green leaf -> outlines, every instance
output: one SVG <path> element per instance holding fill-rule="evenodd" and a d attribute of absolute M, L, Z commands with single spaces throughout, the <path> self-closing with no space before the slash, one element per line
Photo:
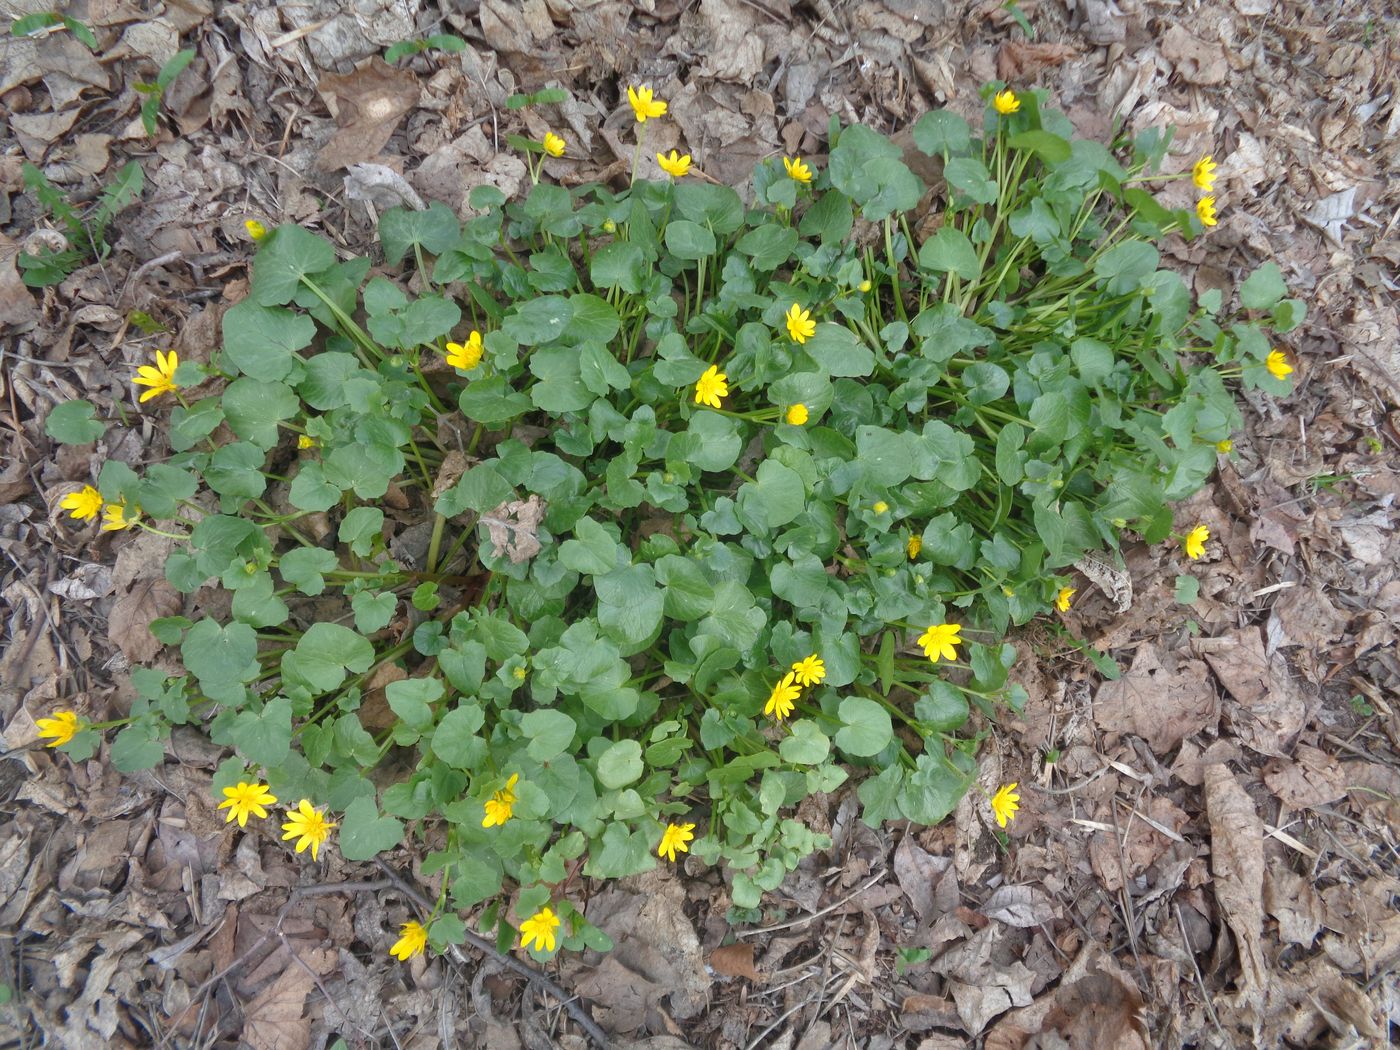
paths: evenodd
<path fill-rule="evenodd" d="M 367 639 L 347 627 L 327 622 L 318 622 L 311 625 L 293 650 L 283 655 L 283 672 L 294 676 L 317 693 L 329 692 L 341 684 L 348 673 L 362 673 L 368 670 L 374 659 L 374 647 Z"/>
<path fill-rule="evenodd" d="M 977 253 L 968 237 L 956 227 L 944 225 L 934 235 L 924 242 L 919 251 L 919 265 L 924 268 L 940 272 L 951 272 L 966 280 L 975 280 L 981 271 Z"/>
<path fill-rule="evenodd" d="M 627 560 L 620 546 L 605 527 L 585 515 L 574 526 L 574 537 L 560 545 L 559 560 L 565 567 L 581 574 L 599 576 L 611 572 Z"/>
<path fill-rule="evenodd" d="M 546 708 L 524 714 L 520 724 L 521 733 L 530 740 L 526 752 L 532 760 L 542 763 L 549 762 L 569 748 L 577 730 L 577 724 L 573 718 L 560 711 Z"/>
<path fill-rule="evenodd" d="M 459 398 L 459 407 L 467 419 L 495 428 L 529 411 L 533 406 L 530 397 L 512 389 L 508 378 L 502 374 L 474 381 L 463 390 Z"/>
<path fill-rule="evenodd" d="M 819 607 L 832 582 L 820 559 L 813 554 L 804 552 L 798 555 L 792 562 L 778 560 L 771 570 L 770 585 L 775 596 L 788 602 L 797 610 L 802 611 Z"/>
<path fill-rule="evenodd" d="M 321 462 L 305 462 L 291 483 L 288 495 L 289 500 L 293 506 L 300 510 L 311 512 L 325 511 L 339 502 L 342 492 L 340 488 L 327 480 Z"/>
<path fill-rule="evenodd" d="M 737 420 L 713 412 L 697 411 L 690 419 L 687 431 L 681 434 L 673 434 L 667 454 L 668 459 L 691 463 L 703 471 L 715 472 L 728 470 L 737 460 L 742 449 L 742 441 Z"/>
<path fill-rule="evenodd" d="M 815 333 L 800 348 L 829 375 L 835 377 L 862 377 L 870 375 L 874 369 L 875 358 L 872 350 L 858 339 L 856 334 L 843 326 L 828 321 L 817 324 Z"/>
<path fill-rule="evenodd" d="M 565 335 L 573 318 L 573 306 L 569 299 L 554 294 L 526 300 L 516 306 L 515 310 L 503 319 L 502 330 L 522 346 L 533 347 L 549 343 Z"/>
<path fill-rule="evenodd" d="M 187 409 L 182 405 L 176 405 L 171 409 L 169 435 L 171 446 L 177 453 L 191 449 L 216 429 L 224 419 L 220 397 L 209 397 L 196 402 Z"/>
<path fill-rule="evenodd" d="M 847 754 L 858 757 L 869 757 L 877 754 L 887 746 L 893 738 L 893 728 L 889 714 L 882 705 L 865 697 L 849 696 L 842 700 L 838 710 L 838 716 L 843 725 L 834 738 L 836 745 Z"/>
<path fill-rule="evenodd" d="M 105 424 L 94 419 L 94 406 L 86 400 L 68 400 L 55 405 L 46 418 L 44 428 L 47 435 L 63 444 L 82 445 L 94 442 L 105 433 Z"/>
<path fill-rule="evenodd" d="M 1081 378 L 1087 383 L 1096 383 L 1106 378 L 1112 373 L 1115 362 L 1112 349 L 1106 344 L 1088 337 L 1079 337 L 1070 344 L 1070 353 Z"/>
<path fill-rule="evenodd" d="M 806 765 L 816 765 L 825 761 L 830 751 L 830 740 L 818 727 L 816 723 L 808 719 L 800 719 L 792 723 L 789 736 L 783 739 L 779 745 L 779 753 L 785 762 Z"/>
<path fill-rule="evenodd" d="M 484 723 L 484 712 L 475 703 L 459 702 L 458 706 L 447 712 L 433 731 L 431 744 L 433 752 L 445 762 L 454 767 L 463 769 L 470 768 L 473 760 L 478 754 L 482 741 L 475 735 Z"/>
<path fill-rule="evenodd" d="M 936 157 L 956 155 L 968 149 L 971 143 L 971 132 L 967 121 L 958 114 L 945 109 L 926 112 L 914 126 L 912 133 L 915 145 L 927 155 Z"/>
<path fill-rule="evenodd" d="M 1129 240 L 1111 247 L 1100 256 L 1094 267 L 1095 275 L 1105 282 L 1105 290 L 1110 295 L 1126 294 L 1136 289 L 1156 271 L 1160 258 L 1157 249 L 1145 241 Z"/>
<path fill-rule="evenodd" d="M 231 430 L 238 436 L 265 450 L 272 448 L 279 440 L 278 425 L 281 421 L 292 418 L 300 411 L 301 402 L 291 388 L 280 382 L 266 382 L 257 379 L 243 377 L 233 381 L 225 390 L 223 396 L 223 412 Z"/>
<path fill-rule="evenodd" d="M 514 496 L 514 489 L 500 474 L 491 463 L 481 463 L 468 470 L 456 484 L 439 498 L 436 507 L 437 512 L 450 517 L 469 509 L 482 514 L 493 509 Z"/>
<path fill-rule="evenodd" d="M 693 261 L 702 259 L 712 255 L 717 251 L 716 236 L 709 230 L 689 220 L 677 219 L 668 224 L 665 230 L 665 241 L 668 251 L 678 259 Z"/>
<path fill-rule="evenodd" d="M 397 607 L 397 598 L 393 592 L 374 593 L 367 591 L 362 591 L 355 594 L 351 600 L 356 630 L 363 634 L 372 634 L 386 627 L 391 620 Z"/>
<path fill-rule="evenodd" d="M 154 768 L 162 763 L 164 756 L 163 745 L 154 726 L 141 724 L 127 726 L 116 735 L 112 742 L 110 754 L 114 766 L 119 772 L 130 773 Z"/>
<path fill-rule="evenodd" d="M 395 818 L 379 815 L 378 807 L 372 798 L 360 797 L 350 803 L 341 820 L 337 840 L 341 854 L 348 861 L 365 861 L 373 859 L 376 855 L 392 848 L 403 841 L 403 824 Z"/>
<path fill-rule="evenodd" d="M 962 728 L 970 714 L 969 704 L 964 693 L 948 682 L 935 681 L 928 684 L 928 694 L 915 701 L 914 716 L 928 733 L 952 733 Z"/>
<path fill-rule="evenodd" d="M 435 678 L 408 678 L 389 683 L 385 688 L 385 698 L 391 710 L 410 727 L 421 730 L 430 726 L 433 719 L 431 705 L 442 699 L 445 690 L 442 682 Z"/>
<path fill-rule="evenodd" d="M 1015 149 L 1036 152 L 1046 164 L 1055 164 L 1068 160 L 1072 152 L 1068 141 L 1048 131 L 1036 129 L 1020 132 L 1007 138 L 1008 145 Z"/>
<path fill-rule="evenodd" d="M 279 697 L 269 701 L 259 713 L 248 710 L 239 712 L 229 732 L 231 741 L 245 759 L 257 765 L 272 767 L 280 766 L 289 754 L 292 730 L 291 723 L 291 701 Z"/>
<path fill-rule="evenodd" d="M 739 490 L 740 517 L 762 533 L 767 533 L 795 519 L 806 507 L 806 492 L 800 474 L 774 459 L 766 459 L 759 465 L 754 482 L 746 482 Z"/>
<path fill-rule="evenodd" d="M 383 213 L 380 219 L 379 235 L 384 248 L 386 265 L 394 266 L 416 245 L 434 255 L 440 255 L 455 246 L 461 232 L 455 213 L 443 203 L 434 201 L 424 211 L 402 208 L 393 208 Z"/>
<path fill-rule="evenodd" d="M 727 235 L 736 231 L 743 224 L 744 206 L 736 191 L 728 186 L 687 180 L 674 186 L 672 192 L 677 211 L 683 218 L 706 227 L 718 235 Z"/>
<path fill-rule="evenodd" d="M 1266 310 L 1271 308 L 1285 296 L 1287 290 L 1279 265 L 1273 262 L 1266 262 L 1254 271 L 1243 283 L 1240 288 L 1240 299 L 1242 307 L 1252 310 Z"/>
<path fill-rule="evenodd" d="M 903 434 L 873 426 L 861 426 L 856 429 L 857 460 L 872 484 L 886 488 L 898 485 L 907 479 L 913 472 L 914 464 L 909 445 Z"/>
<path fill-rule="evenodd" d="M 339 561 L 333 552 L 321 548 L 309 547 L 298 547 L 281 556 L 278 565 L 279 571 L 285 581 L 303 594 L 313 596 L 321 594 L 325 588 L 324 573 L 333 571 L 339 567 Z"/>
<path fill-rule="evenodd" d="M 922 754 L 916 757 L 916 770 L 908 779 L 899 795 L 899 808 L 906 818 L 920 824 L 937 825 L 955 809 L 975 777 L 976 767 L 975 761 L 960 751 L 955 751 L 948 759 L 939 754 Z"/>
<path fill-rule="evenodd" d="M 600 288 L 620 287 L 623 291 L 632 294 L 640 294 L 646 274 L 646 263 L 642 249 L 634 243 L 618 241 L 603 246 L 592 253 L 590 265 L 590 277 L 594 286 Z"/>
<path fill-rule="evenodd" d="M 768 272 L 778 268 L 789 260 L 798 242 L 798 231 L 772 222 L 752 230 L 739 239 L 735 245 L 737 251 L 751 257 L 751 264 L 757 271 Z"/>
<path fill-rule="evenodd" d="M 945 180 L 975 203 L 988 204 L 996 200 L 999 192 L 998 184 L 991 179 L 989 171 L 981 161 L 970 157 L 955 157 L 947 162 L 944 171 Z"/>
<path fill-rule="evenodd" d="M 599 600 L 597 612 L 598 623 L 606 635 L 621 647 L 623 655 L 631 655 L 652 642 L 661 626 L 664 604 L 662 592 L 656 587 L 654 572 L 650 565 L 633 565 L 619 568 L 603 576 L 595 576 L 594 584 Z"/>
<path fill-rule="evenodd" d="M 599 756 L 597 764 L 597 774 L 599 782 L 607 789 L 618 789 L 633 783 L 641 777 L 644 769 L 641 753 L 641 744 L 635 740 L 628 739 L 614 742 Z"/>
<path fill-rule="evenodd" d="M 298 226 L 286 225 L 277 228 L 263 240 L 254 260 L 254 273 L 250 293 L 250 302 L 266 307 L 285 305 L 297 294 L 304 278 L 312 277 L 332 267 L 335 263 L 334 251 L 327 241 Z M 264 379 L 277 379 L 281 375 L 257 375 Z M 228 331 L 228 314 L 225 318 L 226 340 Z"/>
<path fill-rule="evenodd" d="M 1190 575 L 1177 575 L 1175 582 L 1175 599 L 1179 604 L 1188 605 L 1195 603 L 1199 596 L 1200 586 L 1199 580 L 1195 577 Z"/>
<path fill-rule="evenodd" d="M 857 788 L 857 794 L 862 804 L 862 821 L 871 827 L 877 828 L 886 820 L 899 818 L 898 799 L 904 789 L 905 773 L 901 766 L 896 763 L 889 766 L 878 775 L 866 778 Z"/>
<path fill-rule="evenodd" d="M 228 309 L 223 318 L 224 360 L 236 370 L 257 380 L 274 381 L 284 379 L 293 368 L 297 351 L 309 345 L 315 337 L 316 327 L 311 318 L 280 307 L 261 306 L 249 298 Z"/>

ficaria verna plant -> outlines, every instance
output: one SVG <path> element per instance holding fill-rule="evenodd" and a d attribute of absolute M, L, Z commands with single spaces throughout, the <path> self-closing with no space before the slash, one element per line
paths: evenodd
<path fill-rule="evenodd" d="M 1199 236 L 1216 207 L 1170 209 L 1152 194 L 1170 136 L 1149 133 L 1108 146 L 1082 140 L 1032 92 L 990 87 L 980 130 L 947 110 L 924 115 L 912 139 L 943 176 L 926 187 L 891 141 L 865 126 L 832 127 L 829 158 L 773 158 L 757 166 L 746 194 L 697 179 L 689 155 L 658 156 L 665 179 L 567 189 L 543 180 L 543 158 L 568 154 L 560 136 L 529 144 L 533 185 L 521 201 L 477 186 L 466 222 L 442 204 L 382 216 L 382 270 L 298 226 L 248 227 L 257 247 L 249 295 L 223 316 L 223 344 L 204 366 L 161 353 L 137 375 L 149 412 L 168 407 L 170 458 L 140 473 L 109 459 L 95 485 L 63 502 L 74 518 L 175 536 L 164 575 L 212 616 L 156 620 L 153 633 L 180 652 L 184 675 L 139 668 L 131 718 L 93 726 L 64 711 L 40 723 L 51 745 L 87 757 L 112 725 L 111 758 L 124 771 L 159 764 L 171 725 L 195 724 L 233 752 L 213 781 L 230 821 L 280 817 L 288 847 L 364 860 L 411 840 L 443 887 L 433 914 L 403 926 L 392 953 L 401 959 L 463 939 L 465 917 L 538 955 L 608 943 L 583 917 L 580 877 L 617 878 L 690 857 L 728 868 L 736 921 L 828 838 L 799 819 L 801 801 L 855 779 L 864 820 L 942 821 L 976 780 L 972 707 L 991 720 L 1026 695 L 1010 681 L 1009 628 L 1070 609 L 1079 558 L 1133 539 L 1206 553 L 1206 526 L 1174 534 L 1171 505 L 1201 488 L 1240 422 L 1228 382 L 1286 394 L 1291 366 L 1264 333 L 1294 328 L 1305 312 L 1269 264 L 1239 287 L 1237 307 L 1215 290 L 1195 297 L 1153 242 Z M 61 440 L 95 440 L 91 406 L 77 401 L 52 412 L 48 431 Z M 667 119 L 652 89 L 634 85 L 638 168 L 647 120 Z M 1000 827 L 1014 817 L 1019 797 L 1011 783 L 984 801 Z M 1208 158 L 1180 177 L 1209 192 L 1216 167 Z"/>

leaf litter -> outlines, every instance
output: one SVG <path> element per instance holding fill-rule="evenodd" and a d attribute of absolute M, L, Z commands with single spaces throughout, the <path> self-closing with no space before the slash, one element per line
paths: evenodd
<path fill-rule="evenodd" d="M 509 94 L 563 82 L 573 98 L 550 113 L 583 149 L 558 163 L 563 180 L 616 177 L 629 160 L 608 131 L 622 76 L 668 85 L 678 138 L 711 178 L 742 183 L 756 159 L 781 151 L 821 157 L 830 115 L 896 132 L 931 105 L 980 112 L 972 85 L 1000 74 L 1044 86 L 1080 126 L 1177 122 L 1176 171 L 1207 151 L 1221 162 L 1222 226 L 1214 240 L 1173 246 L 1170 261 L 1202 286 L 1223 288 L 1261 257 L 1277 259 L 1312 313 L 1290 347 L 1308 380 L 1285 412 L 1251 411 L 1215 487 L 1190 508 L 1220 540 L 1209 560 L 1186 565 L 1131 546 L 1118 564 L 1080 566 L 1101 597 L 1081 596 L 1065 626 L 1124 670 L 1115 681 L 1046 638 L 1027 636 L 1023 675 L 1059 684 L 1034 690 L 1022 723 L 996 729 L 1002 774 L 1029 796 L 1003 850 L 970 800 L 948 825 L 931 829 L 841 827 L 842 794 L 803 816 L 831 827 L 836 846 L 770 896 L 757 933 L 734 943 L 724 880 L 693 866 L 598 902 L 627 946 L 566 976 L 646 1046 L 834 1044 L 843 1032 L 876 1049 L 904 1034 L 931 1050 L 983 1033 L 985 1045 L 1173 1046 L 1227 1037 L 1239 1045 L 1366 1045 L 1400 1022 L 1395 828 L 1400 825 L 1400 674 L 1394 452 L 1400 446 L 1394 229 L 1400 110 L 1391 91 L 1397 48 L 1384 12 L 1362 3 L 1270 14 L 1257 0 L 1209 4 L 1185 24 L 1150 5 L 1023 5 L 1038 34 L 1031 42 L 1001 8 L 962 4 L 931 20 L 907 2 L 799 6 L 780 1 L 627 4 L 488 4 L 440 22 L 419 4 L 245 9 L 176 4 L 155 19 L 117 5 L 94 26 L 105 51 L 95 54 L 65 32 L 12 40 L 0 54 L 0 93 L 12 139 L 0 154 L 0 322 L 4 327 L 0 601 L 5 609 L 0 706 L 7 748 L 32 740 L 32 718 L 60 698 L 95 718 L 124 712 L 134 696 L 128 668 L 162 659 L 145 626 L 158 615 L 202 613 L 145 569 L 161 560 L 130 537 L 100 537 L 45 514 L 51 494 L 85 483 L 103 457 L 135 464 L 155 451 L 138 416 L 89 451 L 56 450 L 41 429 L 52 404 L 84 396 L 108 411 L 126 401 L 129 364 L 176 337 L 183 355 L 206 353 L 245 273 L 242 218 L 323 222 L 357 252 L 370 242 L 370 211 L 419 196 L 463 211 L 470 186 L 522 187 L 525 167 L 503 149 Z M 408 973 L 386 963 L 384 892 L 321 897 L 278 920 L 299 875 L 270 840 L 236 850 L 207 797 L 218 753 L 175 743 L 160 774 L 125 786 L 104 760 L 74 768 L 42 752 L 10 751 L 3 781 L 16 796 L 0 840 L 0 924 L 19 933 L 27 995 L 1 1016 L 78 1048 L 141 1039 L 145 1003 L 186 1039 L 216 1031 L 254 1046 L 301 1050 L 330 1031 L 374 1040 L 397 1024 L 438 1028 L 447 960 Z M 150 189 L 113 224 L 115 255 L 38 294 L 20 283 L 14 260 L 25 241 L 53 236 L 18 177 L 26 159 L 83 202 L 132 156 L 142 157 Z M 130 85 L 183 45 L 199 55 L 171 91 L 155 141 L 146 141 Z M 528 559 L 537 512 L 528 505 L 493 510 L 495 547 Z M 461 34 L 464 52 L 383 63 L 386 45 L 431 30 Z M 504 1047 L 520 986 L 505 976 L 488 1037 Z M 251 950 L 217 996 L 197 990 Z M 1200 581 L 1195 602 L 1178 602 L 1180 575 Z"/>

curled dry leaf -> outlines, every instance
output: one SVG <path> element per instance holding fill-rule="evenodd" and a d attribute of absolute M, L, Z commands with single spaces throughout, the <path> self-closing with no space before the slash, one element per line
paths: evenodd
<path fill-rule="evenodd" d="M 762 975 L 755 970 L 753 961 L 754 945 L 748 941 L 742 941 L 720 947 L 711 952 L 709 966 L 715 972 L 727 977 L 742 977 L 755 982 L 762 981 Z"/>
<path fill-rule="evenodd" d="M 1206 808 L 1211 830 L 1211 851 L 1214 894 L 1237 943 L 1242 970 L 1240 985 L 1240 998 L 1256 1007 L 1262 1004 L 1269 979 L 1261 940 L 1264 869 L 1263 828 L 1252 800 L 1224 765 L 1206 767 L 1204 780 Z"/>
<path fill-rule="evenodd" d="M 513 564 L 518 564 L 531 558 L 542 550 L 537 533 L 548 505 L 536 494 L 531 494 L 527 501 L 505 501 L 480 518 L 481 523 L 487 526 L 495 556 L 507 555 Z"/>
<path fill-rule="evenodd" d="M 1012 927 L 1026 928 L 1038 926 L 1055 918 L 1059 912 L 1043 889 L 1030 885 L 1005 885 L 994 891 L 981 908 L 981 913 L 988 918 Z"/>

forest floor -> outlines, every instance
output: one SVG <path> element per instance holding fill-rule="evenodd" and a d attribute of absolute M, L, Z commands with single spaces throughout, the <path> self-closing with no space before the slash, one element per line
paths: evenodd
<path fill-rule="evenodd" d="M 390 168 L 423 197 L 461 208 L 470 187 L 489 182 L 511 195 L 527 176 L 506 134 L 542 135 L 541 117 L 505 107 L 509 94 L 562 85 L 571 99 L 551 112 L 571 151 L 545 168 L 564 185 L 626 177 L 625 86 L 646 81 L 671 105 L 651 145 L 688 149 L 708 176 L 739 186 L 758 160 L 781 153 L 822 158 L 831 116 L 897 135 L 932 107 L 980 114 L 979 85 L 994 79 L 1043 88 L 1086 137 L 1175 125 L 1174 170 L 1209 152 L 1220 162 L 1219 226 L 1163 252 L 1197 290 L 1224 288 L 1273 260 L 1310 315 L 1282 344 L 1298 371 L 1290 399 L 1248 398 L 1245 427 L 1210 485 L 1180 510 L 1178 523 L 1206 522 L 1214 539 L 1200 562 L 1140 545 L 1125 551 L 1132 598 L 1124 610 L 1088 584 L 1065 622 L 1072 634 L 1115 657 L 1124 674 L 1106 682 L 1075 648 L 1027 631 L 1015 675 L 1031 697 L 1020 720 L 986 727 L 985 783 L 1020 782 L 1023 805 L 1002 851 L 969 799 L 939 828 L 860 824 L 849 792 L 803 809 L 834 845 L 775 892 L 763 928 L 732 929 L 724 874 L 695 863 L 610 885 L 591 900 L 620 946 L 598 964 L 562 958 L 550 973 L 623 1046 L 732 1048 L 1371 1047 L 1400 1033 L 1400 668 L 1394 643 L 1400 620 L 1400 337 L 1396 298 L 1400 253 L 1400 16 L 1380 0 L 1309 4 L 1269 0 L 980 0 L 514 0 L 239 3 L 89 0 L 65 6 L 96 33 L 96 51 L 64 31 L 0 44 L 0 744 L 0 1046 L 325 1048 L 584 1047 L 587 1039 L 558 1003 L 490 955 L 393 961 L 386 947 L 409 902 L 379 867 L 329 860 L 320 892 L 291 894 L 304 877 L 274 838 L 227 833 L 208 790 L 220 749 L 177 732 L 161 768 L 132 777 L 37 748 L 33 719 L 63 705 L 94 719 L 120 716 L 132 699 L 131 669 L 159 658 L 146 624 L 179 607 L 143 537 L 75 529 L 57 500 L 113 458 L 138 466 L 164 447 L 128 378 L 156 345 L 206 360 L 224 310 L 245 293 L 250 252 L 244 219 L 311 224 L 353 254 L 374 252 L 374 193 L 346 169 L 365 162 Z M 112 255 L 39 292 L 20 283 L 17 252 L 54 236 L 20 170 L 29 160 L 76 201 L 89 201 L 131 160 L 145 171 L 144 193 L 111 223 Z M 42 428 L 52 405 L 77 396 L 126 421 L 95 447 L 57 446 Z M 137 87 L 182 47 L 197 55 L 165 93 L 155 137 L 142 126 Z M 468 47 L 383 63 L 387 46 L 433 33 L 457 34 Z M 422 858 L 409 843 L 385 859 L 410 881 Z M 46 5 L 0 0 L 14 17 Z"/>

